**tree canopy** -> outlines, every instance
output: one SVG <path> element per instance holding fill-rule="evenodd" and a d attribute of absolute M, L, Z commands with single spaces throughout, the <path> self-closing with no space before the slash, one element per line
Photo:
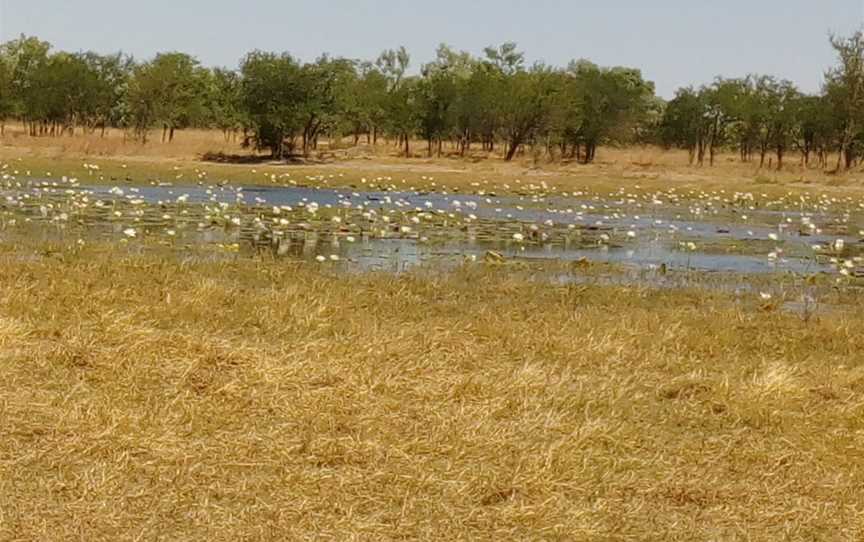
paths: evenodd
<path fill-rule="evenodd" d="M 165 52 L 143 62 L 124 55 L 55 51 L 48 42 L 24 36 L 0 45 L 0 135 L 8 119 L 23 122 L 32 136 L 52 136 L 119 128 L 145 141 L 153 130 L 161 129 L 163 142 L 173 141 L 176 130 L 192 127 L 219 129 L 230 139 L 242 133 L 245 144 L 278 157 L 314 151 L 322 137 L 334 142 L 347 138 L 374 144 L 383 136 L 407 155 L 412 155 L 411 141 L 424 140 L 426 155 L 441 154 L 445 143 L 460 156 L 476 147 L 485 152 L 499 151 L 506 161 L 526 152 L 558 159 L 592 163 L 600 146 L 650 143 L 686 149 L 695 165 L 712 164 L 719 149 L 736 151 L 741 161 L 781 167 L 790 153 L 797 153 L 805 165 L 814 158 L 825 168 L 830 153 L 838 154 L 837 168 L 853 167 L 864 153 L 864 36 L 859 32 L 847 37 L 832 37 L 830 42 L 837 54 L 837 64 L 826 71 L 823 92 L 807 96 L 790 82 L 767 75 L 751 74 L 738 78 L 719 77 L 709 85 L 680 88 L 668 103 L 655 95 L 654 86 L 636 67 L 603 67 L 586 60 L 575 60 L 563 67 L 526 63 L 525 55 L 514 42 L 489 46 L 478 56 L 441 44 L 432 61 L 414 69 L 406 48 L 386 50 L 370 61 L 323 56 L 306 63 L 287 53 L 253 51 L 242 58 L 237 69 L 203 67 L 197 59 L 182 52 Z"/>

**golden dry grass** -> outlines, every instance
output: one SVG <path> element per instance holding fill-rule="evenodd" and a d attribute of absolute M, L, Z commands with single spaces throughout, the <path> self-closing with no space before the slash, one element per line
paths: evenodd
<path fill-rule="evenodd" d="M 707 292 L 597 286 L 551 286 L 517 271 L 477 265 L 447 273 L 421 272 L 399 275 L 338 275 L 324 267 L 265 260 L 195 261 L 106 247 L 48 253 L 4 246 L 0 269 L 0 540 L 257 540 L 314 539 L 357 540 L 425 539 L 430 540 L 857 540 L 864 536 L 864 316 L 828 313 L 806 322 L 791 314 L 764 310 Z"/>
<path fill-rule="evenodd" d="M 189 173 L 194 167 L 206 170 L 212 179 L 220 178 L 232 181 L 261 182 L 265 175 L 290 173 L 300 176 L 342 174 L 348 184 L 362 177 L 391 176 L 397 180 L 404 178 L 417 185 L 419 176 L 434 176 L 437 187 L 469 188 L 471 183 L 484 179 L 511 184 L 520 179 L 529 182 L 544 181 L 564 189 L 592 188 L 610 190 L 619 188 L 661 190 L 672 187 L 776 192 L 818 190 L 859 193 L 864 185 L 864 173 L 859 169 L 839 175 L 830 174 L 815 167 L 802 168 L 796 156 L 789 155 L 784 171 L 779 172 L 750 163 L 742 165 L 733 154 L 720 154 L 714 167 L 689 166 L 687 152 L 646 147 L 621 148 L 601 147 L 596 163 L 589 165 L 555 162 L 523 155 L 508 164 L 499 155 L 475 151 L 468 157 L 451 156 L 426 158 L 422 141 L 415 144 L 413 158 L 403 157 L 399 148 L 382 140 L 376 147 L 365 144 L 353 147 L 349 138 L 339 143 L 322 142 L 320 151 L 304 163 L 286 164 L 264 160 L 258 165 L 218 163 L 201 159 L 210 152 L 243 157 L 253 155 L 237 141 L 226 142 L 220 131 L 180 130 L 172 143 L 161 143 L 156 131 L 146 145 L 127 139 L 121 130 L 110 130 L 106 136 L 78 134 L 73 137 L 29 137 L 21 126 L 9 125 L 0 141 L 0 160 L 19 162 L 22 169 L 41 175 L 48 171 L 56 174 L 83 175 L 82 162 L 100 163 L 108 180 L 120 181 L 128 177 L 136 183 L 153 179 L 172 180 L 176 167 Z M 435 188 L 429 183 L 419 183 L 425 189 Z"/>
<path fill-rule="evenodd" d="M 22 125 L 12 124 L 6 126 L 4 135 L 0 140 L 7 149 L 18 149 L 40 156 L 54 157 L 67 155 L 99 157 L 131 157 L 175 159 L 196 159 L 209 152 L 219 152 L 241 154 L 249 154 L 241 148 L 239 140 L 227 142 L 220 131 L 212 130 L 185 130 L 178 132 L 175 141 L 169 143 L 160 141 L 161 131 L 152 131 L 146 144 L 128 136 L 124 131 L 116 129 L 107 130 L 103 138 L 100 132 L 89 134 L 79 131 L 73 136 L 66 135 L 55 137 L 47 136 L 31 137 Z"/>

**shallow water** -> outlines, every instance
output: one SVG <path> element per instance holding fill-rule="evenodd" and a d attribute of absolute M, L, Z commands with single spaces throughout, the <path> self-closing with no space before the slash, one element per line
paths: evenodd
<path fill-rule="evenodd" d="M 47 239 L 116 239 L 131 242 L 154 238 L 180 248 L 193 245 L 214 245 L 243 252 L 267 250 L 279 257 L 309 259 L 338 257 L 339 261 L 359 269 L 402 270 L 429 262 L 446 263 L 481 258 L 491 250 L 507 259 L 611 262 L 641 268 L 746 273 L 836 273 L 841 265 L 854 274 L 861 261 L 860 229 L 864 227 L 861 202 L 828 202 L 818 199 L 782 202 L 722 199 L 716 195 L 688 196 L 670 193 L 648 198 L 627 194 L 510 195 L 398 192 L 252 186 L 171 186 L 129 187 L 79 186 L 48 181 L 20 186 L 7 181 L 0 223 L 7 234 L 39 235 Z"/>

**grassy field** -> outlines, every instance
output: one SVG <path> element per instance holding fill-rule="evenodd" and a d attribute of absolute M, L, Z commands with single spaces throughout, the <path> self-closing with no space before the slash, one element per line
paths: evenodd
<path fill-rule="evenodd" d="M 670 187 L 754 191 L 774 193 L 817 190 L 841 193 L 860 192 L 864 184 L 864 175 L 859 169 L 838 176 L 813 167 L 805 169 L 793 157 L 781 173 L 752 163 L 742 165 L 733 154 L 719 155 L 715 167 L 694 167 L 689 165 L 686 152 L 637 147 L 629 149 L 601 148 L 596 163 L 589 165 L 555 162 L 523 155 L 510 164 L 491 153 L 473 152 L 467 157 L 450 156 L 427 158 L 419 141 L 413 158 L 404 158 L 395 146 L 380 141 L 377 146 L 361 145 L 353 148 L 346 140 L 332 148 L 325 142 L 318 153 L 306 160 L 290 164 L 270 161 L 245 149 L 236 141 L 227 142 L 221 133 L 213 131 L 180 131 L 173 143 L 161 143 L 156 136 L 145 145 L 127 139 L 121 131 L 113 130 L 105 137 L 80 134 L 73 137 L 28 137 L 20 127 L 9 126 L 0 141 L 0 161 L 9 162 L 22 177 L 68 176 L 103 184 L 148 184 L 160 181 L 180 184 L 205 180 L 262 184 L 296 182 L 314 186 L 362 187 L 361 178 L 382 186 L 390 184 L 427 190 L 442 189 L 474 190 L 480 187 L 493 188 L 500 192 L 518 189 L 520 183 L 544 183 L 562 190 L 589 188 L 599 190 L 629 189 L 664 190 Z M 203 158 L 220 153 L 253 163 L 226 163 Z M 96 164 L 101 168 L 95 172 L 84 168 L 83 164 Z"/>
<path fill-rule="evenodd" d="M 743 295 L 700 285 L 690 271 L 678 286 L 612 286 L 591 274 L 615 269 L 582 263 L 466 263 L 455 268 L 422 267 L 398 276 L 201 247 L 180 248 L 158 236 L 100 242 L 98 236 L 77 242 L 78 231 L 40 243 L 11 226 L 10 214 L 0 236 L 0 514 L 0 540 L 414 540 L 858 540 L 864 536 L 864 317 L 856 308 L 864 301 L 857 278 L 764 275 Z M 129 142 L 116 131 L 105 137 L 28 138 L 12 127 L 0 141 L 1 173 L 18 179 L 76 177 L 84 184 L 236 183 L 497 192 L 665 190 L 676 189 L 862 195 L 860 170 L 837 176 L 791 164 L 780 173 L 722 158 L 715 168 L 691 168 L 684 153 L 644 149 L 604 149 L 593 166 L 542 162 L 525 156 L 511 164 L 489 156 L 404 159 L 390 146 L 332 149 L 303 163 L 219 163 L 203 160 L 205 153 L 248 154 L 215 132 L 181 132 L 173 144 Z M 817 286 L 825 309 L 789 310 L 785 304 Z M 563 271 L 582 274 L 583 283 L 562 284 L 547 279 Z M 760 297 L 761 288 L 789 296 Z"/>
<path fill-rule="evenodd" d="M 151 251 L 137 254 L 119 245 L 50 250 L 29 245 L 2 247 L 0 261 L 0 540 L 257 540 L 261 539 L 428 540 L 852 540 L 864 538 L 864 357 L 864 315 L 826 312 L 810 319 L 703 290 L 663 290 L 592 285 L 553 286 L 515 269 L 477 264 L 444 273 L 428 270 L 398 275 L 340 275 L 327 267 L 255 259 L 197 260 Z"/>

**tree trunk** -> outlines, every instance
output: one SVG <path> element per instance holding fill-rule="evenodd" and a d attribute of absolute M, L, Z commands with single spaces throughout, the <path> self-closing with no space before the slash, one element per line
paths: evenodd
<path fill-rule="evenodd" d="M 597 145 L 593 141 L 591 144 L 586 147 L 586 159 L 587 159 L 586 163 L 593 163 L 595 159 L 596 155 L 596 151 Z"/>
<path fill-rule="evenodd" d="M 515 137 L 510 140 L 508 148 L 505 157 L 505 161 L 510 161 L 512 160 L 521 144 L 521 138 Z"/>

